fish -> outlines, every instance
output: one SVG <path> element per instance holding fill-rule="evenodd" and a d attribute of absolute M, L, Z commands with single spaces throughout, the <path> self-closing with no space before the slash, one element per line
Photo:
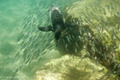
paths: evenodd
<path fill-rule="evenodd" d="M 76 55 L 78 52 L 76 48 L 75 51 Z"/>
<path fill-rule="evenodd" d="M 88 44 L 89 41 L 87 37 L 85 37 L 85 40 Z"/>
<path fill-rule="evenodd" d="M 11 79 L 12 80 L 14 79 L 16 74 L 19 70 L 20 69 L 16 69 Z"/>
<path fill-rule="evenodd" d="M 103 14 L 106 15 L 106 11 L 104 7 L 103 8 Z"/>
<path fill-rule="evenodd" d="M 97 61 L 96 59 L 96 65 L 100 64 L 99 63 L 98 59 Z"/>
<path fill-rule="evenodd" d="M 49 45 L 45 48 L 50 49 L 54 46 L 51 44 Z"/>
<path fill-rule="evenodd" d="M 29 64 L 28 63 L 30 60 L 30 58 L 28 58 L 26 62 L 25 60 L 25 64 Z"/>
<path fill-rule="evenodd" d="M 119 63 L 116 63 L 113 68 L 112 71 L 113 72 L 119 65 Z"/>
<path fill-rule="evenodd" d="M 95 25 L 89 18 L 87 19 L 93 26 L 94 28 L 95 26 Z"/>
<path fill-rule="evenodd" d="M 92 37 L 91 33 L 88 33 L 89 37 Z"/>
<path fill-rule="evenodd" d="M 107 60 L 107 54 L 105 52 L 104 55 L 105 60 Z"/>
<path fill-rule="evenodd" d="M 95 67 L 93 65 L 92 70 L 93 74 L 95 71 Z"/>
<path fill-rule="evenodd" d="M 96 52 L 94 47 L 92 47 L 93 52 L 95 53 Z"/>
<path fill-rule="evenodd" d="M 103 72 L 105 69 L 106 68 L 102 68 L 102 69 L 97 72 Z"/>
<path fill-rule="evenodd" d="M 106 51 L 108 51 L 109 47 L 106 43 Z"/>
<path fill-rule="evenodd" d="M 100 79 L 100 80 L 104 80 L 105 76 L 109 75 L 111 71 L 108 70 L 106 73 L 106 74 L 103 75 Z M 107 79 L 106 78 L 106 80 L 107 80 Z"/>
<path fill-rule="evenodd" d="M 91 14 L 94 18 L 94 15 L 91 11 Z"/>
<path fill-rule="evenodd" d="M 120 14 L 120 10 L 116 12 L 118 16 Z"/>
<path fill-rule="evenodd" d="M 71 42 L 68 36 L 66 36 L 67 41 L 71 44 Z"/>
<path fill-rule="evenodd" d="M 65 47 L 68 52 L 68 45 L 66 43 Z"/>
<path fill-rule="evenodd" d="M 79 47 L 79 46 L 77 42 L 75 42 L 75 44 L 77 47 L 78 49 Z"/>
<path fill-rule="evenodd" d="M 86 23 L 90 23 L 85 19 L 84 19 Z"/>
<path fill-rule="evenodd" d="M 84 69 L 85 72 L 88 66 L 88 64 L 87 64 Z"/>
<path fill-rule="evenodd" d="M 74 35 L 71 35 L 74 40 L 75 40 L 75 39 Z"/>
<path fill-rule="evenodd" d="M 120 19 L 119 18 L 115 13 L 114 16 L 116 19 Z"/>
<path fill-rule="evenodd" d="M 14 56 L 17 58 L 19 58 L 20 54 L 20 52 L 19 52 Z"/>
<path fill-rule="evenodd" d="M 88 12 L 88 7 L 85 7 L 87 12 Z"/>
<path fill-rule="evenodd" d="M 115 58 L 112 54 L 112 62 L 114 62 Z"/>
<path fill-rule="evenodd" d="M 78 37 L 80 40 L 81 42 L 82 40 L 81 36 L 78 36 Z"/>
<path fill-rule="evenodd" d="M 116 24 L 117 29 L 119 30 L 119 24 Z"/>
<path fill-rule="evenodd" d="M 87 53 L 89 57 L 90 55 L 89 51 L 88 50 Z"/>
<path fill-rule="evenodd" d="M 24 34 L 22 32 L 21 34 L 17 39 L 18 42 L 23 38 Z"/>

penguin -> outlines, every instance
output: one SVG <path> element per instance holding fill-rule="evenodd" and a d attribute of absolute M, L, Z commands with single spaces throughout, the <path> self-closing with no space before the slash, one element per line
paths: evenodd
<path fill-rule="evenodd" d="M 38 29 L 41 31 L 47 31 L 45 32 L 51 31 L 55 33 L 55 38 L 57 43 L 58 42 L 60 38 L 61 34 L 62 31 L 65 30 L 65 23 L 64 23 L 62 15 L 60 11 L 57 7 L 53 6 L 50 10 L 50 16 L 52 23 L 52 25 L 49 25 L 45 27 L 42 27 L 38 26 Z"/>
<path fill-rule="evenodd" d="M 79 36 L 83 35 L 81 34 L 80 34 L 79 30 L 79 26 L 76 24 L 71 22 L 71 18 L 70 20 L 69 18 L 64 21 L 63 17 L 60 11 L 57 7 L 53 6 L 50 10 L 50 16 L 52 24 L 53 25 L 50 25 L 43 27 L 38 26 L 38 29 L 41 31 L 46 31 L 46 32 L 50 31 L 54 32 L 56 44 L 58 50 L 62 53 L 67 53 L 72 54 L 76 53 L 75 54 L 79 52 L 82 48 L 83 42 L 82 44 L 82 39 L 79 39 Z"/>

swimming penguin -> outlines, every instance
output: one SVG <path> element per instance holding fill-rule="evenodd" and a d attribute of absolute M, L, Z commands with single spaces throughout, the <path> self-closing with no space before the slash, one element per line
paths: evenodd
<path fill-rule="evenodd" d="M 57 7 L 53 6 L 50 11 L 50 15 L 52 23 L 52 27 L 51 25 L 45 26 L 47 27 L 42 27 L 38 26 L 38 29 L 41 31 L 53 31 L 55 34 L 55 38 L 57 42 L 58 42 L 58 41 L 60 38 L 61 33 L 65 28 L 63 19 L 62 15 L 60 11 Z"/>
<path fill-rule="evenodd" d="M 55 35 L 56 45 L 58 50 L 62 53 L 69 53 L 71 54 L 78 53 L 82 47 L 82 39 L 79 39 L 79 36 L 81 36 L 79 30 L 79 26 L 75 24 L 70 22 L 72 20 L 70 19 L 69 18 L 64 21 L 62 15 L 60 11 L 57 7 L 53 6 L 50 11 L 50 18 L 51 16 L 52 25 L 49 25 L 45 27 L 42 27 L 38 26 L 38 29 L 41 31 L 47 31 L 45 32 L 49 31 L 53 31 Z"/>

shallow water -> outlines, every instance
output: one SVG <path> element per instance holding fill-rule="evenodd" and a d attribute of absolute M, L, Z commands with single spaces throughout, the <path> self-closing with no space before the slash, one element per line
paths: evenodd
<path fill-rule="evenodd" d="M 94 21 L 95 18 L 86 12 L 84 11 L 87 11 L 87 8 L 82 8 L 84 7 L 90 3 L 92 3 L 93 7 L 95 4 L 95 7 L 97 3 L 103 3 L 105 2 L 101 0 L 101 2 L 96 0 L 92 1 L 92 0 L 87 2 L 86 0 L 60 0 L 62 1 L 54 0 L 28 0 L 4 0 L 0 0 L 0 80 L 33 80 L 35 74 L 43 65 L 51 60 L 51 59 L 60 57 L 61 55 L 61 53 L 57 50 L 56 49 L 56 45 L 54 41 L 54 35 L 52 32 L 44 33 L 46 32 L 41 32 L 37 29 L 37 25 L 43 26 L 46 25 L 51 24 L 51 22 L 49 16 L 49 12 L 48 12 L 51 6 L 51 5 L 55 5 L 59 7 L 62 13 L 64 13 L 65 10 L 63 10 L 68 8 L 68 11 L 65 12 L 69 12 L 69 15 L 74 15 L 71 17 L 81 17 L 81 15 L 84 15 L 82 18 L 83 18 L 83 22 L 85 21 L 84 18 L 86 18 L 86 17 L 81 11 L 85 12 L 87 16 L 90 15 L 90 18 L 93 19 L 94 24 L 96 24 L 98 20 Z M 96 15 L 97 13 L 100 15 L 102 15 L 98 13 L 99 8 L 95 8 L 95 13 L 92 14 Z M 120 10 L 119 9 L 115 7 L 114 11 L 112 12 L 116 12 Z M 99 4 L 99 6 L 103 6 L 103 4 Z M 91 12 L 93 10 L 88 10 L 88 12 Z M 77 1 L 79 1 L 79 3 L 74 3 Z M 108 1 L 112 1 L 113 2 L 114 1 L 110 0 Z M 106 3 L 105 3 L 106 5 L 108 4 Z M 109 2 L 108 5 L 110 5 Z M 118 2 L 117 6 L 119 4 Z M 103 8 L 106 6 L 102 7 Z M 90 26 L 91 28 L 91 23 Z M 118 31 L 119 33 L 119 28 Z M 96 31 L 95 32 L 97 35 Z M 116 1 L 118 0 L 114 0 Z M 78 7 L 79 5 L 79 9 Z"/>
<path fill-rule="evenodd" d="M 23 18 L 25 17 L 30 8 L 32 8 L 32 2 L 29 0 L 23 1 L 25 0 L 17 0 L 19 1 L 13 0 L 0 0 L 0 74 L 1 80 L 8 79 L 6 80 L 10 80 L 9 76 L 10 78 L 13 72 L 14 74 L 14 69 L 15 71 L 17 64 L 18 66 L 18 63 L 15 58 L 16 51 L 17 53 L 18 51 L 20 46 L 17 42 L 17 38 L 21 30 L 21 26 Z"/>

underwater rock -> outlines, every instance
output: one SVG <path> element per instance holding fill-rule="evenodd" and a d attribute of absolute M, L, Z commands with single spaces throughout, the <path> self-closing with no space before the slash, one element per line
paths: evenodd
<path fill-rule="evenodd" d="M 40 70 L 37 71 L 34 77 L 34 80 L 98 80 L 102 78 L 105 74 L 106 71 L 105 68 L 100 65 L 97 65 L 94 63 L 88 58 L 83 58 L 85 59 L 81 58 L 77 57 L 77 56 L 66 55 L 58 59 L 54 59 L 49 62 L 43 66 Z M 110 75 L 108 79 L 106 80 L 114 80 L 114 78 Z"/>
<path fill-rule="evenodd" d="M 66 15 L 65 15 L 68 20 L 70 15 L 71 17 L 71 19 L 77 24 L 81 25 L 80 29 L 79 29 L 82 34 L 82 40 L 84 49 L 86 50 L 88 54 L 90 59 L 94 60 L 106 67 L 112 74 L 119 75 L 120 77 L 120 61 L 118 57 L 120 54 L 118 48 L 119 50 L 120 44 L 120 31 L 119 27 L 120 23 L 120 20 L 117 19 L 120 19 L 119 13 L 120 9 L 120 1 L 118 0 L 105 0 L 107 1 L 102 0 L 100 1 L 96 0 L 90 1 L 85 0 L 83 1 L 77 2 L 73 4 L 70 8 L 66 8 Z M 88 25 L 88 27 L 83 26 L 85 25 Z M 79 6 L 80 5 L 82 6 Z"/>

